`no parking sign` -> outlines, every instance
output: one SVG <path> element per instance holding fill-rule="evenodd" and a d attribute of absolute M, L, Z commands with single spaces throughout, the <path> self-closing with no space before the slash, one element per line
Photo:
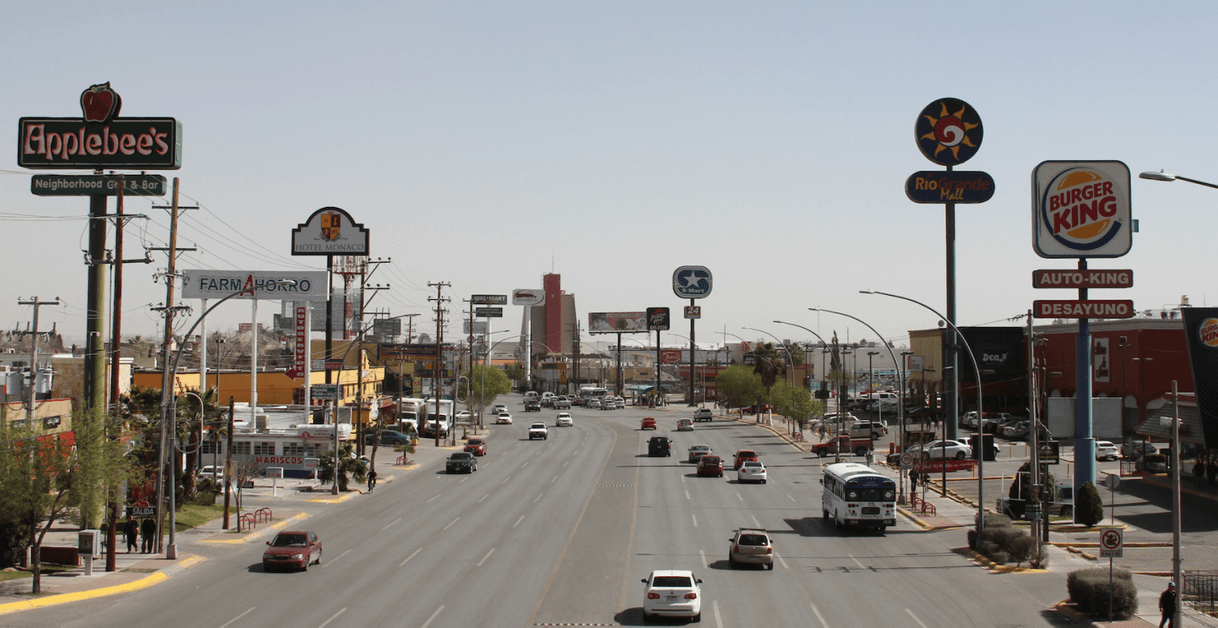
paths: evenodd
<path fill-rule="evenodd" d="M 1106 528 L 1101 530 L 1100 539 L 1100 554 L 1101 558 L 1105 557 L 1114 558 L 1119 558 L 1123 557 L 1123 530 L 1119 528 Z"/>

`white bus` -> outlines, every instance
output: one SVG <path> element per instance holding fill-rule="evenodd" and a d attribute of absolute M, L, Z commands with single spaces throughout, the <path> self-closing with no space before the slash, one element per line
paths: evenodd
<path fill-rule="evenodd" d="M 868 466 L 856 463 L 839 463 L 829 465 L 825 468 L 822 480 L 822 513 L 825 520 L 833 518 L 836 528 L 841 529 L 847 526 L 853 526 L 876 529 L 883 534 L 886 527 L 896 525 L 895 515 L 896 483 L 891 478 L 875 472 Z"/>
<path fill-rule="evenodd" d="M 587 406 L 589 401 L 595 399 L 603 401 L 608 395 L 608 390 L 602 387 L 584 386 L 580 388 L 579 393 L 580 405 Z"/>

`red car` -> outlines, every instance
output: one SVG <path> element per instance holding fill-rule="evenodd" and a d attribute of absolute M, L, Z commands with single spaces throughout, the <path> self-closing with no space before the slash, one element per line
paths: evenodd
<path fill-rule="evenodd" d="M 699 460 L 697 470 L 697 476 L 712 476 L 723 477 L 724 471 L 724 464 L 722 458 L 716 455 L 704 455 Z"/>
<path fill-rule="evenodd" d="M 264 571 L 268 572 L 279 567 L 290 567 L 307 570 L 310 564 L 320 564 L 322 552 L 322 545 L 317 534 L 311 531 L 293 530 L 279 532 L 273 540 L 267 542 L 268 547 L 265 551 L 262 559 Z"/>
<path fill-rule="evenodd" d="M 648 429 L 658 429 L 656 419 L 652 417 L 646 417 L 642 419 L 641 428 L 643 430 Z"/>
<path fill-rule="evenodd" d="M 464 448 L 464 451 L 474 454 L 476 456 L 485 456 L 487 452 L 487 447 L 485 442 L 480 438 L 469 438 Z"/>
<path fill-rule="evenodd" d="M 734 468 L 739 469 L 745 461 L 758 461 L 759 459 L 755 451 L 749 450 L 741 450 L 735 453 Z"/>

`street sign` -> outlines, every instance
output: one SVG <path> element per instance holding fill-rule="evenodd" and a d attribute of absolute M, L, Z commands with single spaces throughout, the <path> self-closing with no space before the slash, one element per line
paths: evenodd
<path fill-rule="evenodd" d="M 684 319 L 700 319 L 701 315 L 701 306 L 684 306 Z"/>
<path fill-rule="evenodd" d="M 1038 443 L 1038 462 L 1043 465 L 1048 464 L 1060 464 L 1060 441 L 1050 441 L 1040 440 Z"/>
<path fill-rule="evenodd" d="M 914 458 L 913 454 L 907 452 L 901 454 L 900 461 L 900 467 L 903 469 L 908 469 L 912 467 L 914 462 Z"/>
<path fill-rule="evenodd" d="M 1133 318 L 1136 313 L 1132 300 L 1035 300 L 1033 306 L 1033 315 L 1037 318 Z"/>
<path fill-rule="evenodd" d="M 480 295 L 472 295 L 470 301 L 472 304 L 479 305 L 507 305 L 507 295 L 496 295 L 482 294 Z"/>
<path fill-rule="evenodd" d="M 1118 474 L 1108 474 L 1105 479 L 1105 486 L 1111 490 L 1115 490 L 1119 486 L 1120 482 L 1120 478 Z"/>
<path fill-rule="evenodd" d="M 927 159 L 937 164 L 945 166 L 956 166 L 968 160 L 975 155 L 982 141 L 983 135 L 983 126 L 979 115 L 967 102 L 954 98 L 945 98 L 935 101 L 926 106 L 919 115 L 915 124 L 915 138 L 919 149 Z"/>
<path fill-rule="evenodd" d="M 338 398 L 338 384 L 313 384 L 311 387 L 311 398 L 318 400 L 329 400 L 336 401 Z"/>
<path fill-rule="evenodd" d="M 117 196 L 119 192 L 119 177 L 114 175 L 67 175 L 51 174 L 49 175 L 33 175 L 31 181 L 31 191 L 34 195 L 45 196 L 75 196 L 94 195 Z M 166 178 L 162 175 L 126 175 L 123 179 L 123 194 L 130 196 L 164 196 L 166 192 Z"/>
<path fill-rule="evenodd" d="M 138 518 L 150 518 L 156 516 L 156 511 L 155 507 L 149 506 L 128 506 L 127 511 L 128 515 Z"/>
<path fill-rule="evenodd" d="M 713 281 L 711 272 L 705 266 L 682 266 L 675 270 L 673 276 L 673 291 L 680 298 L 696 299 L 706 297 L 711 293 Z"/>
<path fill-rule="evenodd" d="M 941 204 L 952 203 L 973 204 L 986 202 L 992 198 L 995 190 L 995 182 L 988 173 L 979 171 L 919 171 L 911 175 L 906 181 L 905 190 L 907 196 L 912 202 L 922 204 Z"/>
<path fill-rule="evenodd" d="M 670 315 L 669 308 L 665 307 L 657 307 L 653 308 L 647 308 L 646 312 L 647 320 L 647 327 L 649 331 L 656 330 L 668 330 L 670 326 Z"/>
<path fill-rule="evenodd" d="M 1120 270 L 1078 269 L 1080 270 L 1033 270 L 1033 288 L 1068 288 L 1073 289 L 1096 288 L 1129 288 L 1133 286 L 1133 271 L 1128 269 Z"/>
<path fill-rule="evenodd" d="M 1101 530 L 1100 539 L 1100 557 L 1119 558 L 1123 558 L 1123 530 L 1119 528 L 1105 528 Z"/>
<path fill-rule="evenodd" d="M 1130 172 L 1127 165 L 1119 161 L 1044 161 L 1035 168 L 1032 175 L 1033 197 L 1033 246 L 1036 253 L 1043 258 L 1082 258 L 1119 257 L 1128 253 L 1132 243 L 1132 225 L 1130 191 Z"/>
<path fill-rule="evenodd" d="M 481 307 L 479 308 L 475 308 L 475 316 L 488 318 L 491 317 L 503 317 L 503 307 Z"/>
<path fill-rule="evenodd" d="M 326 360 L 324 363 L 324 370 L 329 371 L 342 370 L 343 366 L 343 361 L 339 360 Z"/>

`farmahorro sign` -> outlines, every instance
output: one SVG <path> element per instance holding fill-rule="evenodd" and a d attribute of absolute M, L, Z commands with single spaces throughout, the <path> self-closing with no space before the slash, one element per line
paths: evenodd
<path fill-rule="evenodd" d="M 1044 161 L 1035 168 L 1032 175 L 1033 207 L 1033 242 L 1035 253 L 1046 258 L 1086 258 L 1119 257 L 1128 253 L 1132 245 L 1131 225 L 1130 170 L 1121 161 Z"/>
<path fill-rule="evenodd" d="M 324 301 L 326 297 L 326 271 L 299 271 L 295 272 L 273 271 L 239 271 L 185 270 L 183 274 L 182 298 L 224 298 L 237 293 L 233 298 Z M 293 280 L 295 285 L 283 286 L 278 284 L 280 280 Z"/>
<path fill-rule="evenodd" d="M 92 86 L 81 94 L 80 103 L 83 115 L 79 118 L 44 118 L 24 117 L 19 119 L 18 166 L 31 169 L 101 169 L 177 170 L 181 165 L 181 145 L 182 125 L 175 118 L 118 118 L 122 100 L 108 82 Z"/>
<path fill-rule="evenodd" d="M 647 314 L 644 310 L 635 312 L 598 312 L 590 313 L 588 328 L 590 334 L 603 333 L 634 333 L 647 331 Z"/>
<path fill-rule="evenodd" d="M 305 223 L 292 230 L 292 255 L 336 255 L 365 256 L 369 254 L 369 232 L 359 223 L 355 223 L 346 211 L 337 207 L 324 207 L 314 212 Z"/>

